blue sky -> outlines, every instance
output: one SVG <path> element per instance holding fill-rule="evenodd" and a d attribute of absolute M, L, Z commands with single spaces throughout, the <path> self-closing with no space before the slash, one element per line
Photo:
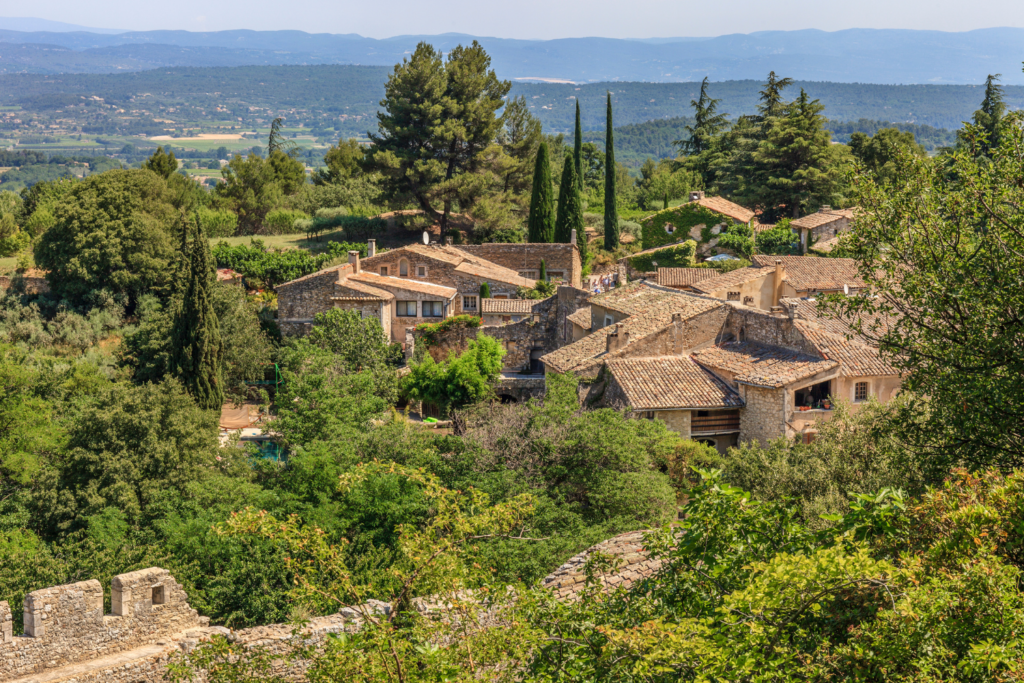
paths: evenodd
<path fill-rule="evenodd" d="M 88 26 L 135 30 L 178 29 L 197 31 L 247 28 L 257 30 L 288 29 L 332 33 L 354 33 L 377 38 L 408 34 L 434 34 L 452 32 L 507 38 L 543 39 L 589 36 L 625 38 L 707 36 L 760 31 L 815 28 L 830 31 L 852 28 L 901 28 L 960 31 L 997 26 L 1024 26 L 1024 0 L 856 0 L 717 0 L 708 3 L 689 0 L 518 0 L 514 3 L 483 0 L 290 0 L 284 4 L 276 0 L 177 0 L 171 4 L 128 0 L 44 0 L 28 5 L 9 0 L 0 0 L 0 16 L 30 16 Z"/>

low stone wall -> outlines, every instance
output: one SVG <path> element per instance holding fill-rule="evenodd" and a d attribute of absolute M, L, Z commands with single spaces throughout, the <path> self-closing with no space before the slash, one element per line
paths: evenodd
<path fill-rule="evenodd" d="M 585 587 L 587 562 L 596 552 L 611 559 L 613 567 L 612 571 L 599 575 L 600 582 L 605 589 L 629 588 L 638 582 L 655 574 L 661 567 L 663 561 L 651 559 L 643 546 L 643 535 L 649 531 L 633 531 L 611 538 L 571 558 L 542 581 L 542 586 L 551 589 L 557 599 L 571 601 L 577 599 Z"/>

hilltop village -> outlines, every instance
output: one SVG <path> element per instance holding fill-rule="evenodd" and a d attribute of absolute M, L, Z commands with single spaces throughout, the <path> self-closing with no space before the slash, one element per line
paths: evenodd
<path fill-rule="evenodd" d="M 476 42 L 443 53 L 424 42 L 390 73 L 369 140 L 340 139 L 309 165 L 280 115 L 233 153 L 224 146 L 200 170 L 202 139 L 182 158 L 160 144 L 130 163 L 62 160 L 53 167 L 81 164 L 81 174 L 22 175 L 20 192 L 0 191 L 0 681 L 61 683 L 561 681 L 1010 681 L 1024 673 L 1022 563 L 1021 300 L 1024 117 L 1007 109 L 997 75 L 988 77 L 981 106 L 950 147 L 928 153 L 908 131 L 890 127 L 833 141 L 821 104 L 772 71 L 760 89 L 756 115 L 729 117 L 704 78 L 671 156 L 629 166 L 616 159 L 613 92 L 604 97 L 602 146 L 585 139 L 578 98 L 572 134 L 547 132 Z"/>

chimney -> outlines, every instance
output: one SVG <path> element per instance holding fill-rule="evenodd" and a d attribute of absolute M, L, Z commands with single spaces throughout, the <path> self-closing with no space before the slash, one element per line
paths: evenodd
<path fill-rule="evenodd" d="M 778 306 L 782 291 L 782 286 L 785 275 L 785 269 L 781 259 L 776 259 L 775 264 L 773 300 L 773 306 Z"/>
<path fill-rule="evenodd" d="M 445 241 L 446 246 L 452 246 L 453 242 L 453 238 L 450 236 L 446 236 Z"/>
<path fill-rule="evenodd" d="M 376 250 L 375 239 L 367 239 L 367 252 L 368 258 L 375 256 Z"/>
<path fill-rule="evenodd" d="M 693 202 L 705 198 L 705 191 L 691 191 L 689 194 L 689 201 Z"/>
<path fill-rule="evenodd" d="M 786 308 L 786 313 L 789 319 L 793 321 L 796 317 L 797 309 L 797 303 L 788 303 L 785 308 Z"/>
<path fill-rule="evenodd" d="M 830 205 L 822 205 L 819 209 L 819 213 L 830 213 L 832 209 Z"/>
<path fill-rule="evenodd" d="M 672 318 L 672 323 L 682 323 L 683 318 L 681 312 L 676 312 L 678 313 L 673 313 Z"/>
<path fill-rule="evenodd" d="M 360 271 L 359 258 L 359 251 L 356 250 L 348 251 L 349 263 L 352 267 L 352 273 L 357 275 Z"/>
<path fill-rule="evenodd" d="M 572 229 L 571 232 L 570 240 L 570 244 L 577 244 L 577 234 L 575 229 Z"/>
<path fill-rule="evenodd" d="M 614 352 L 623 348 L 628 344 L 629 337 L 628 333 L 623 330 L 623 323 L 616 323 L 614 331 L 607 336 L 607 352 L 610 353 Z"/>

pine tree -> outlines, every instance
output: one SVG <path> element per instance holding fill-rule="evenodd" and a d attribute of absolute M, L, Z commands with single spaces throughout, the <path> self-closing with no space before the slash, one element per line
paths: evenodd
<path fill-rule="evenodd" d="M 577 97 L 576 102 L 576 112 L 574 142 L 574 162 L 576 167 L 577 181 L 581 194 L 583 191 L 583 181 L 584 177 L 582 155 L 582 136 L 581 117 L 579 101 Z"/>
<path fill-rule="evenodd" d="M 484 282 L 480 287 L 479 296 L 481 300 L 491 298 L 491 294 L 489 284 L 488 282 Z"/>
<path fill-rule="evenodd" d="M 166 179 L 178 170 L 178 162 L 169 145 L 167 153 L 162 146 L 158 146 L 157 150 L 142 164 L 142 168 L 150 170 Z"/>
<path fill-rule="evenodd" d="M 609 91 L 607 96 L 605 168 L 604 225 L 604 248 L 608 251 L 614 251 L 619 245 L 619 231 L 616 201 L 616 168 L 614 156 L 613 124 L 611 96 Z"/>
<path fill-rule="evenodd" d="M 539 275 L 539 279 L 546 282 L 548 278 L 547 277 L 546 265 L 545 261 L 541 258 L 540 264 Z"/>
<path fill-rule="evenodd" d="M 197 215 L 194 219 L 194 229 L 190 229 L 187 219 L 183 227 L 183 245 L 188 249 L 181 254 L 188 264 L 181 271 L 186 280 L 181 304 L 176 308 L 171 333 L 171 367 L 186 389 L 200 407 L 209 410 L 219 410 L 223 402 L 222 364 L 223 348 L 218 321 L 211 301 L 211 290 L 215 283 L 215 272 L 207 238 Z M 186 241 L 189 232 L 193 232 L 191 244 Z"/>
<path fill-rule="evenodd" d="M 528 241 L 532 243 L 549 243 L 554 240 L 555 224 L 554 201 L 548 148 L 546 142 L 541 142 L 537 152 L 528 222 Z"/>
<path fill-rule="evenodd" d="M 985 95 L 980 109 L 974 113 L 974 123 L 985 131 L 987 135 L 986 141 L 982 143 L 980 151 L 982 155 L 988 156 L 993 148 L 998 146 L 1003 126 L 1006 107 L 1004 100 L 1003 87 L 997 84 L 1002 74 L 996 74 L 987 76 L 986 82 Z"/>
<path fill-rule="evenodd" d="M 764 122 L 769 119 L 784 115 L 786 103 L 782 100 L 782 91 L 793 83 L 793 78 L 778 78 L 774 71 L 770 71 L 763 90 L 759 92 L 760 102 L 757 107 L 760 120 Z"/>
<path fill-rule="evenodd" d="M 560 185 L 555 232 L 555 242 L 562 243 L 570 243 L 572 230 L 576 230 L 577 244 L 581 257 L 581 262 L 585 267 L 587 251 L 587 241 L 583 223 L 583 214 L 582 201 L 578 184 L 576 178 L 575 166 L 571 155 L 567 151 Z"/>

